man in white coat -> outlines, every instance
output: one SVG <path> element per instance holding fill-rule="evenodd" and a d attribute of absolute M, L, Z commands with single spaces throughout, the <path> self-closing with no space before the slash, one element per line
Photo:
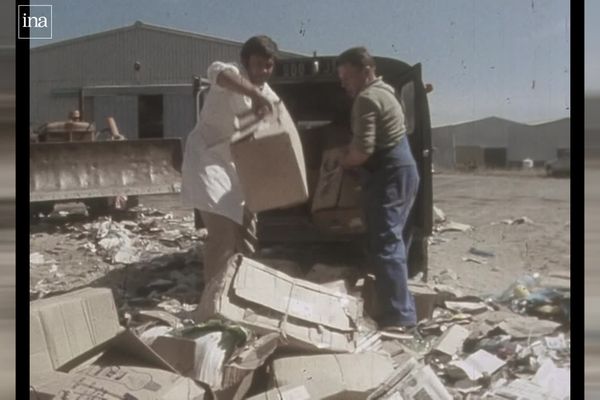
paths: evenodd
<path fill-rule="evenodd" d="M 277 46 L 273 40 L 266 36 L 253 36 L 241 48 L 241 66 L 231 63 L 216 61 L 210 65 L 207 72 L 210 88 L 205 100 L 196 126 L 187 138 L 182 171 L 182 196 L 184 204 L 200 211 L 201 218 L 208 232 L 208 236 L 203 249 L 204 263 L 204 281 L 206 285 L 224 270 L 229 259 L 235 252 L 250 255 L 254 252 L 256 236 L 256 217 L 244 207 L 244 197 L 230 150 L 230 140 L 235 131 L 238 115 L 247 114 L 252 111 L 259 116 L 265 116 L 273 111 L 273 106 L 279 99 L 267 83 L 274 69 Z"/>

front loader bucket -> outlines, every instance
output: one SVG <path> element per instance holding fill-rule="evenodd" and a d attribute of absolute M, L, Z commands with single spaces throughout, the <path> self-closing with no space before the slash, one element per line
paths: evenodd
<path fill-rule="evenodd" d="M 100 197 L 110 197 L 120 195 L 134 195 L 176 193 L 180 191 L 181 181 L 182 148 L 181 139 L 144 139 L 134 140 L 88 142 L 30 143 L 30 202 L 72 200 Z"/>

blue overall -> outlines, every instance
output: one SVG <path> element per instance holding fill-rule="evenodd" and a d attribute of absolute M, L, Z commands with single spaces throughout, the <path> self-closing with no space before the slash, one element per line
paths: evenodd
<path fill-rule="evenodd" d="M 375 272 L 377 294 L 382 313 L 379 323 L 380 327 L 391 326 L 416 326 L 416 313 L 414 299 L 408 288 L 407 249 L 404 238 L 404 228 L 418 191 L 419 183 L 418 171 L 406 135 L 391 149 L 378 151 L 370 157 L 365 166 L 367 172 L 363 186 L 365 215 L 366 220 L 369 261 Z"/>

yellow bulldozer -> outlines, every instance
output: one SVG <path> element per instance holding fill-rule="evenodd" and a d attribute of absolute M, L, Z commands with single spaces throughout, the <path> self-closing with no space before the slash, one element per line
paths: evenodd
<path fill-rule="evenodd" d="M 139 195 L 175 193 L 180 192 L 181 178 L 182 146 L 180 138 L 128 140 L 120 134 L 115 120 L 110 116 L 107 121 L 109 128 L 100 131 L 96 130 L 95 124 L 81 120 L 78 110 L 70 112 L 69 120 L 46 123 L 34 130 L 30 130 L 30 215 L 35 218 L 52 212 L 56 203 L 63 202 L 81 202 L 85 204 L 90 215 L 99 215 L 109 212 L 113 209 L 124 209 L 137 205 Z"/>

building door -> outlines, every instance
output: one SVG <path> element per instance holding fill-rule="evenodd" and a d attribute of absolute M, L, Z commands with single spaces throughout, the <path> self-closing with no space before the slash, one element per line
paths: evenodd
<path fill-rule="evenodd" d="M 484 148 L 484 162 L 486 167 L 491 168 L 505 168 L 507 165 L 507 153 L 506 148 Z"/>
<path fill-rule="evenodd" d="M 142 139 L 145 138 L 164 138 L 163 123 L 163 95 L 140 95 L 138 98 L 138 137 Z"/>

